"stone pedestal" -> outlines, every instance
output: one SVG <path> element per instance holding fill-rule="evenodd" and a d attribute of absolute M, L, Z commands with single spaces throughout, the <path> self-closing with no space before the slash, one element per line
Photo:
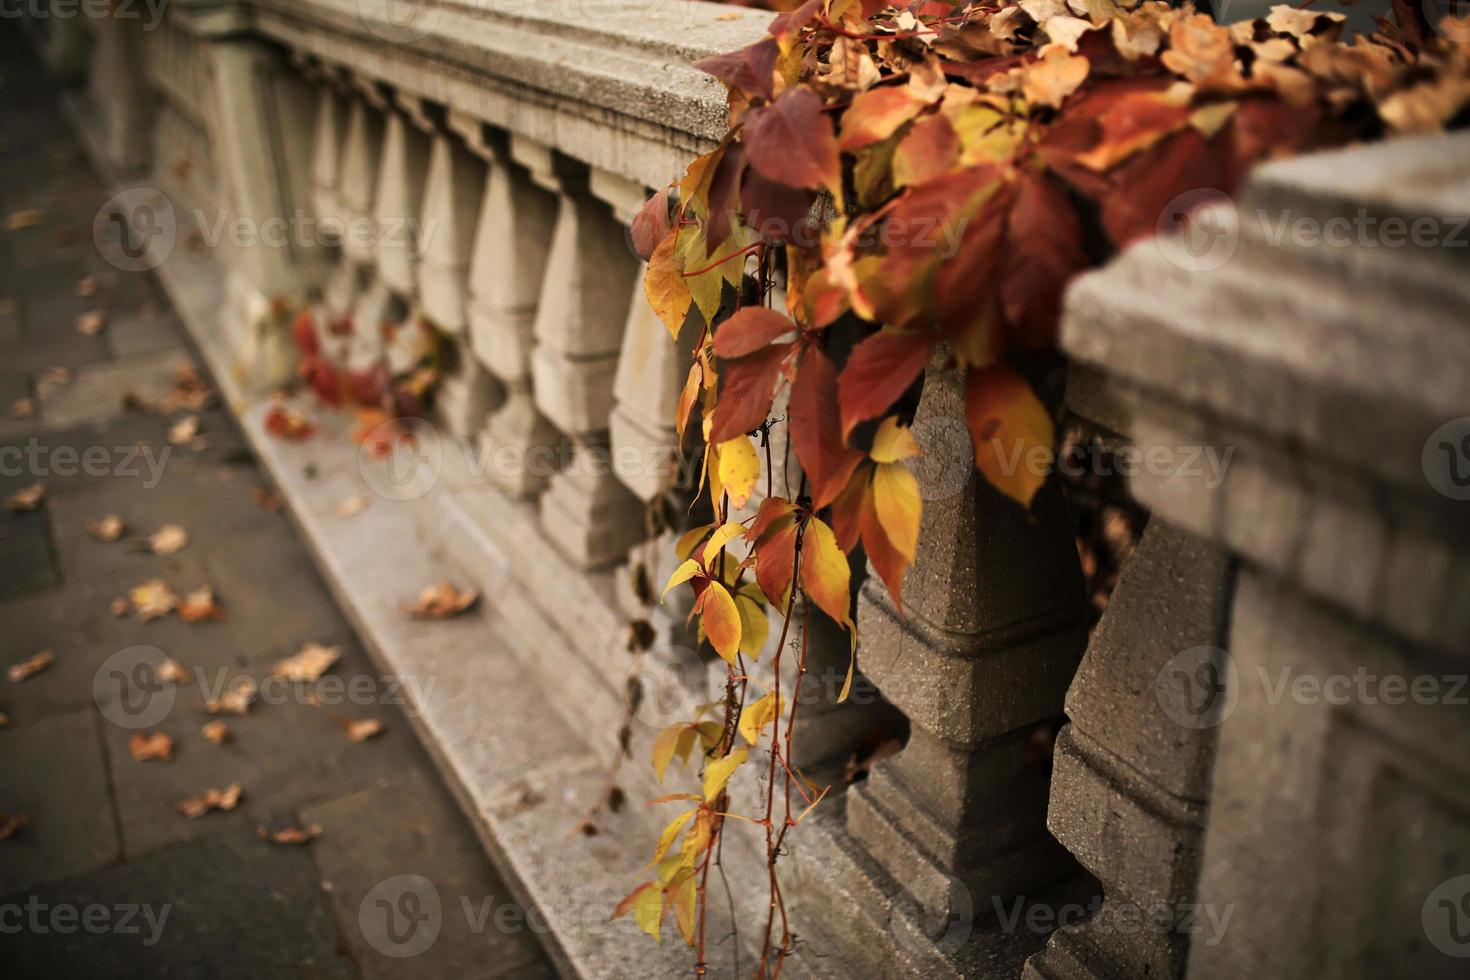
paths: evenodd
<path fill-rule="evenodd" d="M 149 139 L 156 101 L 143 70 L 141 21 L 119 15 L 110 15 L 90 19 L 93 35 L 89 83 L 89 98 L 98 111 L 98 121 L 103 130 L 100 144 L 111 165 L 122 173 L 142 173 L 149 164 Z"/>

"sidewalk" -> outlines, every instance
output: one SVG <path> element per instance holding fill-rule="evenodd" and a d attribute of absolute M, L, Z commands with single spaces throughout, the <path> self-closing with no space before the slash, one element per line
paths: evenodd
<path fill-rule="evenodd" d="M 360 648 L 224 407 L 187 408 L 200 394 L 182 365 L 199 362 L 151 279 L 111 268 L 92 247 L 92 220 L 107 195 L 90 172 L 19 35 L 0 29 L 5 123 L 0 129 L 0 477 L 0 500 L 42 484 L 45 493 L 33 511 L 0 508 L 0 666 L 6 669 L 50 650 L 52 663 L 22 681 L 0 676 L 0 956 L 6 976 L 315 976 L 554 977 L 528 922 L 409 728 L 397 683 L 376 670 Z M 225 617 L 188 623 L 177 611 L 145 622 L 135 607 L 115 615 L 114 602 L 155 578 L 181 597 L 208 585 Z M 340 648 L 340 659 L 315 682 L 271 680 L 272 666 L 312 642 Z M 260 689 L 246 713 L 210 715 L 204 704 L 246 674 Z M 238 805 L 191 819 L 175 809 L 181 799 L 240 785 Z M 172 738 L 171 760 L 136 761 L 130 741 L 156 732 Z M 153 553 L 146 539 L 167 524 L 184 528 L 188 544 L 171 554 Z M 102 541 L 87 525 L 115 513 L 125 525 L 119 540 Z M 304 845 L 262 840 L 260 827 L 272 832 L 321 829 Z M 181 667 L 188 683 L 161 683 L 155 672 L 166 656 Z M 197 436 L 170 444 L 179 421 L 198 416 Z M 214 745 L 201 730 L 220 719 L 229 739 Z M 382 725 L 376 736 L 354 741 L 368 721 Z M 6 819 L 24 816 L 26 825 L 6 837 Z"/>

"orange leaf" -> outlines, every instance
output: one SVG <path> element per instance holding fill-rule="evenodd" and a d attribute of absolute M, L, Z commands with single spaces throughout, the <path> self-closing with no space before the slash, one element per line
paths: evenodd
<path fill-rule="evenodd" d="M 785 609 L 787 592 L 791 585 L 794 568 L 797 528 L 794 522 L 784 522 L 756 548 L 756 577 L 761 590 L 771 602 Z"/>
<path fill-rule="evenodd" d="M 707 442 L 722 443 L 760 427 L 768 416 L 786 356 L 790 353 L 792 344 L 780 344 L 767 347 L 745 357 L 724 362 L 722 367 L 723 385 L 713 415 Z"/>
<path fill-rule="evenodd" d="M 696 601 L 694 612 L 702 617 L 701 621 L 706 635 L 718 654 L 728 662 L 733 664 L 739 651 L 741 629 L 739 613 L 733 597 L 721 583 L 709 580 Z"/>
<path fill-rule="evenodd" d="M 868 492 L 862 499 L 862 507 L 859 517 L 863 546 L 869 562 L 890 593 L 898 609 L 902 612 L 901 590 L 905 571 L 911 562 L 894 546 L 878 515 L 874 493 Z"/>
<path fill-rule="evenodd" d="M 676 254 L 678 236 L 676 230 L 667 234 L 654 250 L 650 258 L 644 284 L 646 297 L 654 310 L 676 341 L 692 302 L 692 296 L 678 265 Z"/>
<path fill-rule="evenodd" d="M 926 105 L 906 86 L 890 86 L 870 89 L 857 95 L 842 117 L 840 144 L 842 151 L 852 151 L 886 139 L 920 112 Z"/>
<path fill-rule="evenodd" d="M 966 384 L 966 419 L 973 441 L 977 467 L 992 485 L 1027 507 L 1049 473 L 1054 435 L 1052 420 L 1025 380 L 1005 363 L 998 363 L 968 372 Z"/>
<path fill-rule="evenodd" d="M 765 307 L 752 306 L 736 311 L 731 317 L 716 328 L 714 335 L 714 351 L 720 357 L 726 359 L 740 358 L 756 352 L 786 334 L 796 332 L 797 326 L 789 317 Z"/>
<path fill-rule="evenodd" d="M 872 504 L 877 519 L 894 548 L 911 564 L 915 558 L 922 506 L 918 482 L 913 473 L 899 463 L 884 463 L 877 466 L 873 478 Z"/>
<path fill-rule="evenodd" d="M 696 363 L 691 365 L 685 384 L 681 392 L 676 412 L 676 431 L 681 444 L 694 405 L 698 398 L 700 390 L 701 374 L 700 364 Z"/>
<path fill-rule="evenodd" d="M 1044 173 L 1030 172 L 1019 180 L 1006 227 L 1006 244 L 1002 252 L 1004 273 L 1000 278 L 1000 293 L 1010 330 L 1011 343 L 1022 348 L 1048 350 L 1056 346 L 1062 292 L 1072 277 L 1090 264 L 1083 246 L 1083 229 L 1062 187 Z"/>
<path fill-rule="evenodd" d="M 892 164 L 894 187 L 901 187 L 922 183 L 948 172 L 954 166 L 960 150 L 960 140 L 949 118 L 940 112 L 921 119 L 902 139 L 894 152 Z"/>
<path fill-rule="evenodd" d="M 844 438 L 860 422 L 886 412 L 920 375 L 928 362 L 938 337 L 930 331 L 903 333 L 884 329 L 860 342 L 852 351 L 839 379 L 838 396 Z"/>
<path fill-rule="evenodd" d="M 804 591 L 825 613 L 838 623 L 846 625 L 850 622 L 850 569 L 847 555 L 839 548 L 832 529 L 818 518 L 811 518 L 807 524 L 803 539 L 803 552 L 801 564 L 801 580 Z"/>

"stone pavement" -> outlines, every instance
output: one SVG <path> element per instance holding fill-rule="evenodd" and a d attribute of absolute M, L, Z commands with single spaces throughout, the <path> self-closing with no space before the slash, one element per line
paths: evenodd
<path fill-rule="evenodd" d="M 106 195 L 64 125 L 30 54 L 12 28 L 0 24 L 0 214 L 8 216 L 0 231 L 0 499 L 42 482 L 46 497 L 33 512 L 0 511 L 0 668 L 52 650 L 55 663 L 21 682 L 0 676 L 0 816 L 25 815 L 28 824 L 0 843 L 0 959 L 6 976 L 321 976 L 552 977 L 533 919 L 526 921 L 408 725 L 397 686 L 375 670 L 337 609 L 227 413 L 216 404 L 199 413 L 202 444 L 171 446 L 167 432 L 187 411 L 164 414 L 138 406 L 169 396 L 180 363 L 196 359 L 156 285 L 147 276 L 113 270 L 92 247 L 91 223 Z M 109 610 L 131 587 L 156 577 L 180 594 L 209 584 L 227 614 L 223 621 L 185 622 L 175 614 L 147 622 Z M 239 673 L 262 684 L 260 697 L 245 715 L 223 715 L 232 737 L 218 746 L 202 736 L 205 699 Z M 265 686 L 273 663 L 310 641 L 340 646 L 343 657 L 317 684 Z M 178 800 L 233 783 L 244 787 L 238 807 L 192 819 L 175 811 Z M 134 761 L 128 740 L 143 729 L 173 737 L 173 761 Z M 152 554 L 141 540 L 168 522 L 187 529 L 189 544 L 171 556 Z M 257 834 L 262 826 L 320 826 L 320 836 L 305 845 L 270 843 Z M 87 532 L 86 523 L 119 514 L 128 526 L 122 540 L 105 543 Z M 148 670 L 165 654 L 191 674 L 191 683 L 165 686 Z M 359 744 L 346 737 L 345 725 L 365 718 L 381 722 L 383 733 Z M 93 335 L 78 330 L 78 319 L 102 310 L 106 324 Z"/>

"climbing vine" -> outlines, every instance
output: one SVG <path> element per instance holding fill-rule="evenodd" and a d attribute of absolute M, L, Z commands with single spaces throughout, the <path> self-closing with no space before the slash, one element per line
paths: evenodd
<path fill-rule="evenodd" d="M 692 628 L 728 665 L 724 698 L 657 736 L 652 761 L 660 781 L 693 758 L 703 770 L 697 792 L 674 793 L 653 802 L 682 805 L 656 842 L 650 875 L 615 910 L 657 938 L 669 916 L 695 952 L 696 975 L 706 972 L 708 881 L 727 821 L 738 818 L 763 829 L 771 894 L 755 976 L 776 977 L 795 943 L 776 867 L 786 836 L 824 795 L 794 765 L 792 744 L 799 699 L 781 690 L 781 657 L 797 657 L 797 684 L 806 670 L 806 620 L 821 613 L 844 627 L 856 652 L 849 559 L 859 549 L 901 610 L 901 587 L 918 549 L 922 497 L 908 462 L 921 452 L 908 427 L 925 367 L 962 377 L 975 468 L 1015 503 L 1019 520 L 1046 478 L 1055 437 L 1052 416 L 1027 379 L 1025 365 L 1056 350 L 1062 291 L 1072 277 L 1160 229 L 1160 217 L 1187 191 L 1232 192 L 1250 168 L 1266 158 L 1463 124 L 1470 99 L 1465 23 L 1447 20 L 1430 28 L 1416 8 L 1396 2 L 1397 22 L 1380 19 L 1375 33 L 1342 41 L 1343 16 L 1278 5 L 1266 18 L 1222 26 L 1205 14 L 1151 0 L 1042 0 L 954 5 L 926 0 L 902 8 L 879 0 L 811 0 L 774 18 L 765 39 L 698 65 L 728 86 L 729 132 L 717 148 L 693 161 L 682 179 L 654 196 L 634 220 L 634 242 L 647 262 L 646 296 L 676 341 L 692 339 L 693 359 L 677 406 L 676 430 L 703 454 L 699 486 L 715 518 L 678 539 L 679 564 L 664 590 L 693 590 Z M 769 690 L 757 696 L 748 663 L 761 656 L 774 614 L 781 620 Z M 732 777 L 753 763 L 764 767 L 754 808 L 738 807 Z M 793 449 L 801 477 L 778 487 L 773 444 Z M 801 638 L 787 649 L 794 615 Z"/>

